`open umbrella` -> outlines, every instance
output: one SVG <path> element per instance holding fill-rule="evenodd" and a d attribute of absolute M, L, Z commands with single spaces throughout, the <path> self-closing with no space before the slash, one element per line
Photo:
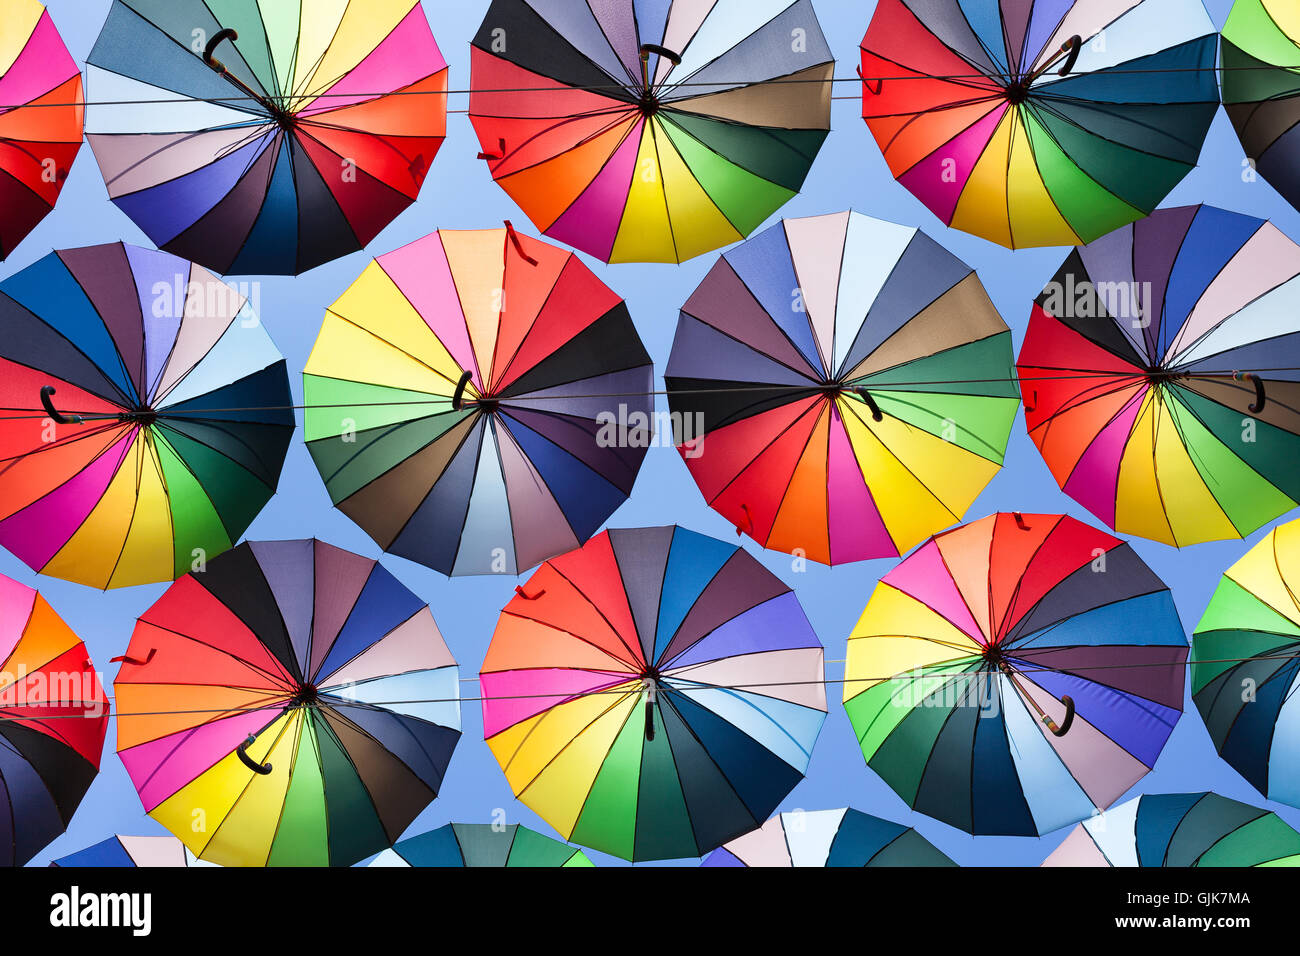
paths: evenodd
<path fill-rule="evenodd" d="M 0 283 L 0 489 L 0 543 L 38 572 L 103 589 L 170 580 L 232 546 L 273 494 L 295 423 L 285 363 L 260 324 L 248 291 L 236 290 L 205 270 L 175 256 L 116 243 L 55 252 Z"/>
<path fill-rule="evenodd" d="M 1039 835 L 1080 820 L 1111 804 L 1152 768 L 1182 710 L 1187 643 L 1169 591 L 1127 544 L 1064 515 L 996 514 L 934 537 L 881 579 L 848 642 L 844 703 L 867 762 L 911 808 L 974 834 Z"/>
<path fill-rule="evenodd" d="M 108 721 L 108 702 L 82 642 L 37 592 L 0 574 L 0 865 L 22 865 L 64 830 L 97 773 Z"/>
<path fill-rule="evenodd" d="M 1262 794 L 1273 800 L 1300 807 L 1300 765 L 1295 758 L 1300 741 L 1300 705 L 1295 701 L 1300 667 L 1300 519 L 1274 529 L 1226 571 L 1194 633 L 1190 662 L 1192 695 L 1218 752 Z"/>
<path fill-rule="evenodd" d="M 862 44 L 863 114 L 894 176 L 946 224 L 1011 248 L 1085 243 L 1150 213 L 1195 164 L 1220 99 L 1215 76 L 1217 33 L 1199 0 L 902 0 L 880 0 Z"/>
<path fill-rule="evenodd" d="M 115 682 L 118 752 L 147 812 L 181 839 L 198 858 L 225 865 L 258 866 L 350 865 L 389 846 L 437 794 L 460 731 L 458 671 L 426 604 L 375 561 L 314 540 L 245 543 L 174 583 L 140 618 Z"/>
<path fill-rule="evenodd" d="M 1300 834 L 1274 813 L 1208 792 L 1145 794 L 1079 824 L 1042 865 L 1073 867 L 1211 867 L 1300 866 Z"/>
<path fill-rule="evenodd" d="M 592 867 L 592 863 L 581 850 L 516 824 L 499 826 L 492 824 L 459 824 L 453 823 L 401 841 L 379 855 L 369 866 L 448 867 Z"/>
<path fill-rule="evenodd" d="M 75 867 L 96 868 L 166 868 L 215 865 L 198 860 L 180 840 L 171 836 L 135 836 L 119 834 L 51 862 L 50 867 L 67 868 Z"/>
<path fill-rule="evenodd" d="M 1018 361 L 1028 431 L 1063 490 L 1113 529 L 1178 546 L 1244 537 L 1300 502 L 1300 339 L 1294 316 L 1300 308 L 1300 248 L 1268 222 L 1208 206 L 1165 208 L 1146 219 L 1073 251 L 1036 301 Z"/>
<path fill-rule="evenodd" d="M 54 206 L 82 141 L 83 127 L 82 85 L 80 72 L 43 5 L 35 0 L 6 0 L 0 25 L 0 259 L 6 257 Z"/>
<path fill-rule="evenodd" d="M 1227 113 L 1253 167 L 1293 205 L 1300 209 L 1300 18 L 1293 0 L 1236 0 L 1222 31 L 1222 97 Z"/>
<path fill-rule="evenodd" d="M 702 865 L 713 867 L 785 867 L 954 866 L 954 862 L 913 829 L 848 807 L 834 810 L 786 812 L 771 818 L 760 829 L 731 841 L 708 856 Z"/>
<path fill-rule="evenodd" d="M 809 0 L 607 0 L 580 4 L 565 0 L 494 0 L 472 45 L 470 115 L 494 179 L 547 235 L 608 262 L 681 262 L 745 237 L 798 192 L 830 128 L 831 79 L 835 63 Z"/>
<path fill-rule="evenodd" d="M 367 3 L 224 0 L 115 0 L 87 63 L 87 135 L 113 201 L 160 247 L 223 273 L 296 274 L 364 247 L 416 198 L 445 135 L 447 68 L 418 0 L 385 0 Z"/>
<path fill-rule="evenodd" d="M 825 715 L 823 650 L 794 593 L 742 549 L 674 526 L 606 531 L 579 549 L 545 563 L 503 610 L 480 675 L 485 737 L 515 794 L 570 841 L 632 860 L 697 857 L 759 826 L 802 778 Z"/>
<path fill-rule="evenodd" d="M 709 505 L 762 545 L 829 564 L 899 555 L 934 532 L 957 522 L 1000 467 L 1018 404 L 1009 331 L 973 270 L 918 230 L 847 212 L 804 219 L 787 219 L 723 255 L 682 309 L 666 374 L 670 406 L 683 422 L 680 452 Z"/>
<path fill-rule="evenodd" d="M 306 442 L 334 502 L 384 549 L 449 574 L 516 573 L 585 542 L 629 495 L 652 436 L 653 368 L 624 304 L 575 255 L 507 229 L 438 232 L 377 259 L 330 309 L 305 369 Z"/>

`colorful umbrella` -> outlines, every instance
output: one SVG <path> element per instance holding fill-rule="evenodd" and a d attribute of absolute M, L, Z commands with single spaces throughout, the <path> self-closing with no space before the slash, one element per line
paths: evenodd
<path fill-rule="evenodd" d="M 835 810 L 786 812 L 769 819 L 762 828 L 731 841 L 711 854 L 702 865 L 713 867 L 790 867 L 953 866 L 954 862 L 913 829 L 849 808 Z"/>
<path fill-rule="evenodd" d="M 386 550 L 449 574 L 515 573 L 581 544 L 627 499 L 651 438 L 653 368 L 623 302 L 571 253 L 507 230 L 441 231 L 377 259 L 330 309 L 305 370 L 306 440 L 333 502 Z"/>
<path fill-rule="evenodd" d="M 245 543 L 174 583 L 139 620 L 115 683 L 119 754 L 148 813 L 179 837 L 200 859 L 226 865 L 350 865 L 389 846 L 437 794 L 460 731 L 458 670 L 425 604 L 375 561 L 314 540 Z"/>
<path fill-rule="evenodd" d="M 480 676 L 485 737 L 515 794 L 570 841 L 632 860 L 697 857 L 759 826 L 802 778 L 825 715 L 823 649 L 792 591 L 739 547 L 675 527 L 608 530 L 580 549 L 545 563 L 503 610 Z"/>
<path fill-rule="evenodd" d="M 682 309 L 666 376 L 670 406 L 683 422 L 680 451 L 708 504 L 761 544 L 828 564 L 899 555 L 932 533 L 958 521 L 1000 466 L 1018 404 L 1009 331 L 972 270 L 918 230 L 851 213 L 786 220 L 724 255 Z"/>
<path fill-rule="evenodd" d="M 893 175 L 946 224 L 1011 248 L 1085 243 L 1150 213 L 1195 164 L 1219 101 L 1215 77 L 1217 32 L 1198 0 L 880 0 L 862 45 L 863 114 Z"/>
<path fill-rule="evenodd" d="M 224 273 L 297 274 L 364 247 L 416 198 L 446 132 L 447 68 L 418 0 L 379 0 L 367 3 L 224 0 L 115 0 L 87 63 L 87 135 L 112 199 L 158 246 Z"/>
<path fill-rule="evenodd" d="M 1294 466 L 1300 447 L 1300 336 L 1294 320 L 1300 305 L 1300 249 L 1268 222 L 1206 206 L 1169 208 L 1073 252 L 1036 302 L 1018 361 L 1028 431 L 1063 490 L 1113 529 L 1177 546 L 1246 536 L 1300 502 L 1300 474 Z"/>
<path fill-rule="evenodd" d="M 1300 807 L 1300 765 L 1295 758 L 1300 741 L 1300 706 L 1295 699 L 1300 672 L 1300 520 L 1275 528 L 1225 573 L 1193 635 L 1191 662 L 1192 695 L 1218 752 L 1261 793 L 1271 799 Z"/>
<path fill-rule="evenodd" d="M 118 243 L 56 252 L 0 283 L 0 404 L 8 410 L 0 424 L 0 543 L 37 571 L 102 589 L 170 580 L 232 546 L 273 494 L 295 423 L 285 363 L 258 320 L 254 302 L 204 269 L 174 256 Z"/>
<path fill-rule="evenodd" d="M 1300 834 L 1274 813 L 1208 792 L 1145 794 L 1080 824 L 1044 862 L 1042 866 L 1091 867 L 1213 867 L 1300 866 Z"/>
<path fill-rule="evenodd" d="M 563 0 L 494 0 L 472 45 L 470 115 L 494 178 L 545 234 L 608 262 L 681 262 L 745 237 L 798 192 L 830 128 L 831 79 L 835 63 L 809 0 L 608 0 L 578 4 Z"/>
<path fill-rule="evenodd" d="M 1109 805 L 1152 768 L 1182 710 L 1187 642 L 1168 590 L 1127 544 L 1064 515 L 996 514 L 934 537 L 881 579 L 848 642 L 844 702 L 867 763 L 913 808 L 973 834 L 1039 835 L 1080 820 Z"/>
<path fill-rule="evenodd" d="M 165 868 L 215 865 L 199 861 L 179 839 L 171 836 L 141 836 L 115 835 L 89 847 L 52 861 L 49 866 L 63 868 L 78 867 L 101 868 Z"/>
<path fill-rule="evenodd" d="M 1253 169 L 1257 170 L 1293 205 L 1300 209 L 1300 14 L 1293 0 L 1236 0 L 1222 31 L 1222 99 Z"/>
<path fill-rule="evenodd" d="M 0 25 L 0 260 L 7 256 L 53 208 L 81 144 L 83 129 L 82 83 L 80 73 L 43 5 L 35 0 L 6 0 Z"/>
<path fill-rule="evenodd" d="M 592 867 L 592 863 L 582 851 L 517 824 L 499 827 L 493 824 L 457 824 L 453 823 L 402 841 L 379 855 L 369 866 L 446 867 Z"/>
<path fill-rule="evenodd" d="M 0 574 L 0 809 L 0 865 L 21 866 L 64 830 L 97 773 L 108 721 L 108 702 L 82 642 L 37 592 Z"/>

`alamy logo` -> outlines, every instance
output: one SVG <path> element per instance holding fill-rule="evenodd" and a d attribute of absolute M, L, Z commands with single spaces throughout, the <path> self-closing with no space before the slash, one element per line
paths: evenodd
<path fill-rule="evenodd" d="M 67 893 L 56 893 L 51 898 L 50 926 L 57 928 L 130 928 L 134 937 L 149 936 L 151 931 L 151 893 L 82 893 L 77 885 L 73 885 Z"/>

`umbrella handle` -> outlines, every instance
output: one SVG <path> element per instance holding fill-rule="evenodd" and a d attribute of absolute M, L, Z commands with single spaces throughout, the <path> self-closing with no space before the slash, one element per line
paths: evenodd
<path fill-rule="evenodd" d="M 1046 715 L 1042 718 L 1044 723 L 1055 737 L 1062 737 L 1070 730 L 1075 714 L 1075 703 L 1070 695 L 1062 695 L 1061 702 L 1065 705 L 1066 711 L 1062 723 L 1058 725 L 1053 719 Z"/>
<path fill-rule="evenodd" d="M 653 741 L 655 737 L 655 731 L 653 715 L 656 698 L 656 686 L 653 680 L 643 680 L 643 685 L 647 692 L 646 702 L 644 710 L 645 716 L 645 726 L 644 733 L 646 741 Z"/>
<path fill-rule="evenodd" d="M 1062 67 L 1058 72 L 1058 76 L 1065 76 L 1071 72 L 1076 63 L 1081 51 L 1082 40 L 1081 36 L 1076 34 L 1064 43 L 1061 48 L 1061 53 L 1068 53 L 1067 59 Z"/>
<path fill-rule="evenodd" d="M 472 377 L 472 371 L 464 371 L 457 385 L 454 393 L 452 397 L 452 410 L 457 411 L 462 410 L 464 392 Z"/>
<path fill-rule="evenodd" d="M 260 764 L 255 761 L 247 755 L 246 748 L 255 742 L 256 738 L 250 734 L 246 740 L 239 745 L 236 749 L 236 753 L 241 761 L 250 769 L 254 772 L 263 775 L 271 773 L 273 768 L 270 763 Z"/>
<path fill-rule="evenodd" d="M 883 414 L 877 403 L 872 397 L 865 387 L 858 387 L 855 391 L 863 400 L 867 405 L 871 411 L 873 420 L 879 422 L 883 420 Z"/>
<path fill-rule="evenodd" d="M 156 652 L 156 648 L 150 648 L 147 654 L 143 660 L 127 655 L 123 655 L 110 658 L 110 663 L 119 662 L 129 664 L 136 666 L 143 666 L 149 663 L 153 658 Z"/>
<path fill-rule="evenodd" d="M 1234 379 L 1239 380 L 1245 380 L 1251 382 L 1254 386 L 1256 397 L 1256 401 L 1248 407 L 1248 411 L 1253 414 L 1257 414 L 1262 411 L 1266 402 L 1265 388 L 1262 379 L 1257 375 L 1253 373 L 1240 373 L 1234 372 Z"/>
<path fill-rule="evenodd" d="M 679 54 L 660 45 L 647 43 L 640 46 L 640 57 L 643 63 L 647 62 L 650 54 L 656 54 L 667 59 L 676 66 L 680 65 L 681 59 Z"/>
<path fill-rule="evenodd" d="M 206 45 L 203 54 L 204 63 L 216 72 L 223 75 L 227 72 L 223 62 L 213 56 L 214 49 L 222 42 L 228 39 L 233 41 L 238 39 L 238 33 L 233 28 L 223 28 L 213 35 Z"/>
<path fill-rule="evenodd" d="M 54 406 L 51 398 L 57 391 L 54 386 L 46 385 L 40 389 L 40 398 L 43 408 L 51 419 L 58 424 L 78 424 L 83 423 L 83 417 L 76 415 L 63 415 Z"/>

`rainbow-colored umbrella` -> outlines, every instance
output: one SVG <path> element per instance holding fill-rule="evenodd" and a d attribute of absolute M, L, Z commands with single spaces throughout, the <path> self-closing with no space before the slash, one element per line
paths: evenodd
<path fill-rule="evenodd" d="M 252 290 L 233 288 L 202 268 L 172 255 L 117 243 L 55 252 L 0 283 L 0 484 L 0 543 L 36 571 L 103 589 L 171 580 L 231 547 L 273 494 L 295 423 L 285 363 L 259 322 Z"/>
<path fill-rule="evenodd" d="M 83 92 L 80 72 L 43 5 L 35 0 L 6 0 L 0 16 L 0 260 L 7 256 L 53 208 L 81 144 L 83 131 Z"/>
<path fill-rule="evenodd" d="M 119 834 L 51 862 L 50 867 L 67 868 L 172 868 L 215 865 L 198 860 L 180 840 L 171 836 L 136 836 Z"/>
<path fill-rule="evenodd" d="M 0 865 L 21 866 L 64 830 L 97 773 L 107 727 L 109 704 L 83 643 L 36 591 L 0 574 Z"/>
<path fill-rule="evenodd" d="M 1198 0 L 880 0 L 862 44 L 863 114 L 893 175 L 946 224 L 1011 248 L 1086 243 L 1150 213 L 1195 164 L 1220 99 L 1215 74 L 1218 33 Z"/>
<path fill-rule="evenodd" d="M 709 505 L 765 546 L 830 564 L 900 555 L 929 535 L 958 521 L 1000 467 L 1018 403 L 1009 331 L 973 270 L 918 230 L 848 212 L 803 219 L 787 219 L 723 255 L 682 309 L 666 376 L 670 407 L 682 419 L 679 450 Z"/>
<path fill-rule="evenodd" d="M 1236 0 L 1222 31 L 1222 100 L 1251 165 L 1293 205 L 1300 209 L 1300 9 L 1293 0 Z"/>
<path fill-rule="evenodd" d="M 1147 794 L 1121 804 L 1103 814 L 1082 822 L 1041 865 L 1056 867 L 1300 867 L 1300 834 L 1274 813 L 1209 792 Z"/>
<path fill-rule="evenodd" d="M 628 497 L 652 436 L 653 368 L 624 304 L 573 253 L 519 234 L 507 229 L 438 232 L 375 260 L 329 311 L 305 369 L 306 441 L 334 503 L 386 550 L 451 575 L 519 572 L 585 542 Z"/>
<path fill-rule="evenodd" d="M 710 867 L 826 867 L 955 866 L 952 861 L 915 830 L 851 808 L 815 811 L 796 810 L 772 817 L 760 829 L 732 840 L 708 856 L 702 865 Z"/>
<path fill-rule="evenodd" d="M 452 823 L 401 841 L 379 855 L 369 866 L 426 867 L 488 867 L 592 867 L 592 863 L 581 850 L 520 825 L 470 824 Z"/>
<path fill-rule="evenodd" d="M 1164 208 L 1148 218 L 1073 251 L 1036 301 L 1018 361 L 1028 431 L 1062 489 L 1111 528 L 1177 546 L 1244 537 L 1300 503 L 1300 332 L 1295 317 L 1300 310 L 1300 248 L 1269 222 L 1207 206 Z"/>
<path fill-rule="evenodd" d="M 140 617 L 115 682 L 118 752 L 146 810 L 204 860 L 231 866 L 347 866 L 389 847 L 438 793 L 460 730 L 458 671 L 426 604 L 375 561 L 314 540 L 245 543 L 177 581 Z"/>
<path fill-rule="evenodd" d="M 848 642 L 843 701 L 868 764 L 911 807 L 973 834 L 1039 835 L 1083 819 L 1111 804 L 1152 768 L 1182 711 L 1187 643 L 1168 589 L 1126 543 L 1063 515 L 996 514 L 934 537 L 881 579 Z"/>
<path fill-rule="evenodd" d="M 545 234 L 608 262 L 681 262 L 745 237 L 798 192 L 829 130 L 833 58 L 809 0 L 604 0 L 595 4 L 562 0 L 494 0 L 472 45 L 470 115 L 494 178 Z"/>
<path fill-rule="evenodd" d="M 264 0 L 115 0 L 87 63 L 87 135 L 113 201 L 160 247 L 223 273 L 297 274 L 363 247 L 416 199 L 446 132 L 447 68 L 418 0 L 371 0 L 365 3 Z"/>
<path fill-rule="evenodd" d="M 1300 677 L 1300 528 L 1299 520 L 1278 526 L 1226 571 L 1193 635 L 1190 663 L 1192 696 L 1220 755 L 1269 799 L 1300 807 L 1300 763 L 1295 759 L 1300 742 L 1300 706 L 1295 699 Z"/>
<path fill-rule="evenodd" d="M 804 774 L 825 714 L 823 650 L 794 593 L 746 552 L 732 545 L 673 526 L 606 531 L 579 549 L 545 563 L 503 610 L 480 675 L 485 737 L 516 795 L 570 841 L 632 860 L 697 857 L 761 825 Z"/>

